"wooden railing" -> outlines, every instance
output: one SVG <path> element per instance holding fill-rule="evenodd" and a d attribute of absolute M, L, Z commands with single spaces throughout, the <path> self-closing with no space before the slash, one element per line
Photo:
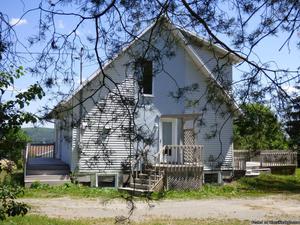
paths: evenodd
<path fill-rule="evenodd" d="M 165 145 L 160 151 L 157 158 L 157 163 L 160 164 L 181 164 L 179 165 L 188 164 L 195 164 L 200 165 L 198 164 L 203 164 L 203 146 L 201 145 Z"/>
<path fill-rule="evenodd" d="M 297 152 L 278 151 L 272 152 L 274 151 L 262 151 L 260 154 L 260 162 L 262 167 L 282 166 L 297 166 Z"/>
<path fill-rule="evenodd" d="M 249 161 L 250 161 L 250 154 L 248 150 L 234 150 L 234 164 L 233 166 L 235 170 L 246 170 L 246 162 Z"/>
<path fill-rule="evenodd" d="M 27 144 L 25 150 L 24 148 L 23 159 L 23 164 L 24 178 L 26 177 L 27 173 L 27 164 L 29 153 L 30 144 Z"/>
<path fill-rule="evenodd" d="M 237 170 L 245 170 L 246 168 L 246 162 L 249 161 L 256 161 L 260 162 L 260 166 L 262 167 L 266 167 L 293 166 L 297 167 L 297 152 L 288 151 L 280 150 L 265 150 L 261 151 L 256 154 L 251 154 L 249 151 L 245 150 L 234 150 L 234 169 Z"/>
<path fill-rule="evenodd" d="M 27 149 L 28 147 L 27 158 L 55 158 L 55 145 L 54 143 L 44 144 L 30 144 L 29 142 Z"/>

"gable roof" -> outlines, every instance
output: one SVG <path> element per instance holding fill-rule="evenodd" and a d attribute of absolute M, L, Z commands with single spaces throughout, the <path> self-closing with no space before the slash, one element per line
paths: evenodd
<path fill-rule="evenodd" d="M 223 56 L 228 56 L 229 60 L 234 64 L 241 62 L 241 58 L 240 58 L 221 47 L 212 43 L 212 42 L 189 31 L 173 24 L 166 17 L 162 17 L 150 25 L 142 32 L 135 38 L 117 54 L 110 60 L 105 63 L 102 67 L 103 71 L 107 69 L 110 65 L 139 40 L 149 31 L 154 28 L 157 23 L 160 22 L 164 23 L 169 29 L 178 39 L 182 45 L 183 48 L 185 49 L 196 65 L 207 77 L 214 80 L 218 86 L 222 87 L 221 83 L 214 78 L 212 71 L 210 71 L 192 46 L 187 39 L 187 37 L 194 39 L 197 43 L 201 43 L 202 46 L 206 46 L 209 49 L 213 48 L 216 52 Z M 49 114 L 50 116 L 58 107 L 65 105 L 72 100 L 73 97 L 80 92 L 80 90 L 84 88 L 87 84 L 91 82 L 98 76 L 102 73 L 101 69 L 99 68 L 87 79 L 69 96 L 64 100 L 58 103 L 55 107 Z M 232 100 L 230 96 L 226 91 L 222 89 L 227 97 Z M 233 102 L 235 108 L 239 109 L 239 107 Z"/>

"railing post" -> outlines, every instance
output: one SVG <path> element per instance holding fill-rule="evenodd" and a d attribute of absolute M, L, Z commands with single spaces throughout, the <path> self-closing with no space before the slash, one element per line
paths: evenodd
<path fill-rule="evenodd" d="M 24 180 L 26 176 L 27 175 L 27 171 L 25 170 L 27 170 L 27 166 L 28 156 L 30 148 L 30 143 L 27 143 L 26 145 L 24 157 L 23 168 L 24 172 L 23 170 L 24 174 Z"/>

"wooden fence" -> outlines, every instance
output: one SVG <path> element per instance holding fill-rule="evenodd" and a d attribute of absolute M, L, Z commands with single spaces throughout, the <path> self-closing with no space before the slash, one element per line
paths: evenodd
<path fill-rule="evenodd" d="M 280 150 L 267 150 L 259 151 L 255 154 L 250 152 L 246 150 L 234 150 L 234 169 L 237 170 L 245 170 L 246 168 L 246 162 L 249 161 L 256 161 L 260 162 L 260 166 L 263 167 L 284 167 L 286 166 L 297 167 L 297 152 L 288 151 Z"/>

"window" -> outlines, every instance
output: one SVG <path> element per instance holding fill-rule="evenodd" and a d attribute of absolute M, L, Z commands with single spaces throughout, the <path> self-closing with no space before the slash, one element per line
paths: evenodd
<path fill-rule="evenodd" d="M 115 174 L 97 174 L 96 177 L 96 187 L 117 187 L 117 183 L 118 183 L 117 179 L 117 175 Z"/>
<path fill-rule="evenodd" d="M 140 83 L 139 84 L 142 90 L 142 93 L 145 94 L 149 94 L 151 95 L 153 91 L 152 82 L 153 84 L 153 65 L 152 61 L 146 60 L 139 60 L 138 63 L 139 67 L 141 71 Z"/>
<path fill-rule="evenodd" d="M 205 173 L 204 176 L 204 183 L 213 183 L 211 184 L 216 183 L 214 184 L 219 183 L 219 173 Z"/>

